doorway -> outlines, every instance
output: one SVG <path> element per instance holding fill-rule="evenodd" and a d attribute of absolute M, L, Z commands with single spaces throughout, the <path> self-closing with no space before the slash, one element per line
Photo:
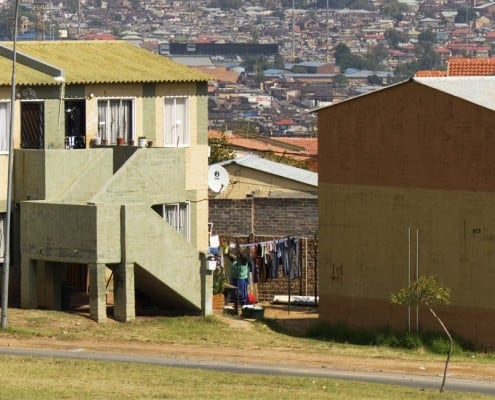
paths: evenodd
<path fill-rule="evenodd" d="M 44 106 L 43 102 L 25 101 L 27 102 L 21 102 L 21 148 L 28 149 L 43 149 L 44 145 L 44 121 L 43 117 L 44 113 Z"/>
<path fill-rule="evenodd" d="M 65 100 L 65 149 L 82 149 L 86 148 L 86 138 L 85 133 L 86 129 L 85 124 L 85 100 Z"/>

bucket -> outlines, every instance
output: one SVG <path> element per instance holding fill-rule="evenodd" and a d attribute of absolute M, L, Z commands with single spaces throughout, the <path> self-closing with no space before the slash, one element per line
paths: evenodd
<path fill-rule="evenodd" d="M 206 266 L 209 271 L 213 271 L 216 270 L 217 264 L 217 260 L 213 257 L 208 257 L 207 259 Z"/>
<path fill-rule="evenodd" d="M 254 319 L 258 320 L 264 318 L 264 308 L 260 306 L 256 306 L 248 305 L 242 307 L 242 317 L 250 319 Z"/>

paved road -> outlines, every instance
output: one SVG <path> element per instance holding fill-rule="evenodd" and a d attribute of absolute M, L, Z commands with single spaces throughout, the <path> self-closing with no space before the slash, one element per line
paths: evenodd
<path fill-rule="evenodd" d="M 88 352 L 83 349 L 76 349 L 68 351 L 16 348 L 0 348 L 0 354 L 4 355 L 25 356 L 34 356 L 56 358 L 92 360 L 146 364 L 182 368 L 200 369 L 216 371 L 250 374 L 270 374 L 274 375 L 340 379 L 373 383 L 407 386 L 418 388 L 439 389 L 441 382 L 441 376 L 425 376 L 387 373 L 372 373 L 340 370 L 331 368 L 295 367 L 248 363 L 237 363 L 194 359 L 185 359 L 176 357 L 131 355 L 100 352 Z M 468 392 L 495 395 L 495 381 L 488 382 L 447 377 L 445 390 L 452 391 Z"/>

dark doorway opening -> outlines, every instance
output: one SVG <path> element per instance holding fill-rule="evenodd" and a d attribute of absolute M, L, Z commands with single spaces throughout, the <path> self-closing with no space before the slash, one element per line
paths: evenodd
<path fill-rule="evenodd" d="M 70 149 L 82 149 L 86 148 L 86 138 L 85 133 L 86 129 L 85 124 L 85 100 L 65 100 L 65 148 Z"/>
<path fill-rule="evenodd" d="M 44 111 L 44 106 L 43 102 L 36 102 L 31 101 L 27 102 L 21 102 L 21 148 L 30 149 L 42 149 L 44 146 L 44 121 L 43 117 Z"/>

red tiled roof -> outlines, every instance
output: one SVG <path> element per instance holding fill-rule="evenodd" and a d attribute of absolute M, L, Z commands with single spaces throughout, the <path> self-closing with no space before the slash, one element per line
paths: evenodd
<path fill-rule="evenodd" d="M 293 125 L 297 124 L 292 120 L 290 119 L 287 119 L 283 120 L 275 122 L 275 125 L 279 126 L 282 125 Z"/>
<path fill-rule="evenodd" d="M 84 39 L 87 40 L 116 40 L 117 38 L 116 36 L 111 33 L 107 32 L 108 33 L 102 32 L 104 33 L 90 33 L 84 36 Z"/>
<path fill-rule="evenodd" d="M 443 77 L 447 76 L 447 71 L 433 70 L 420 70 L 422 71 L 417 71 L 415 75 L 417 77 Z"/>
<path fill-rule="evenodd" d="M 279 141 L 293 145 L 298 146 L 303 148 L 305 152 L 311 155 L 318 155 L 318 142 L 317 138 L 290 137 L 278 137 L 273 140 Z"/>
<path fill-rule="evenodd" d="M 466 29 L 458 28 L 460 29 L 455 29 L 451 31 L 451 34 L 454 35 L 464 35 L 473 34 L 473 33 L 470 29 Z"/>
<path fill-rule="evenodd" d="M 447 54 L 451 52 L 450 50 L 444 47 L 440 47 L 435 50 L 437 52 L 435 53 L 442 54 Z"/>
<path fill-rule="evenodd" d="M 454 76 L 478 76 L 495 75 L 495 58 L 449 58 L 447 71 L 417 71 L 415 76 L 420 77 L 431 77 Z"/>
<path fill-rule="evenodd" d="M 237 83 L 239 77 L 239 73 L 229 70 L 225 67 L 198 66 L 192 68 L 199 70 L 204 73 L 211 76 L 214 80 L 218 81 L 223 82 Z"/>
<path fill-rule="evenodd" d="M 310 170 L 317 171 L 317 138 L 265 138 L 261 137 L 257 138 L 250 138 L 233 134 L 229 134 L 225 136 L 230 145 L 236 148 L 254 152 L 271 152 L 277 155 L 283 155 L 288 158 L 301 161 L 308 161 L 310 165 Z M 209 138 L 219 138 L 223 135 L 221 131 L 210 130 L 208 134 Z M 290 146 L 297 146 L 302 148 L 300 150 L 296 149 Z M 309 142 L 312 140 L 314 142 L 312 146 Z M 308 141 L 304 146 L 303 141 Z M 280 145 L 276 144 L 280 141 Z"/>
<path fill-rule="evenodd" d="M 447 72 L 448 76 L 474 76 L 491 75 L 495 75 L 495 58 L 476 58 L 472 59 L 466 58 L 457 58 L 449 60 Z"/>

